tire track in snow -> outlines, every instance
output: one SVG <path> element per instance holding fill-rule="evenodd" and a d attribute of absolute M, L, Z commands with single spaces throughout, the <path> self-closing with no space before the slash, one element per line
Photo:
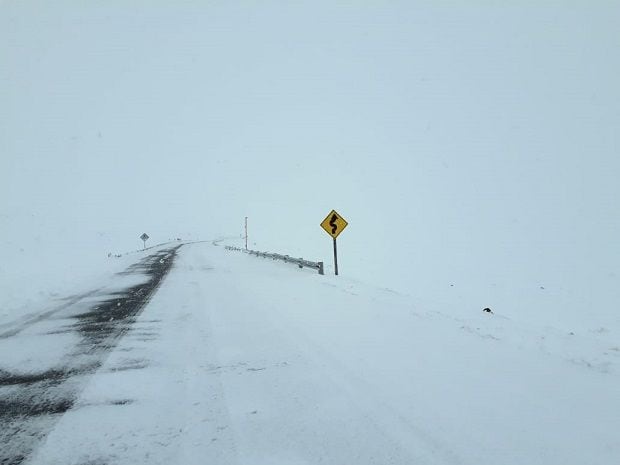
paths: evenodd
<path fill-rule="evenodd" d="M 27 316 L 16 321 L 14 321 L 0 325 L 0 328 L 5 327 L 9 327 L 10 329 L 0 333 L 0 339 L 12 337 L 20 333 L 31 326 L 37 323 L 49 318 L 62 311 L 69 308 L 86 298 L 96 295 L 101 289 L 96 289 L 86 293 L 66 298 L 66 302 L 50 310 L 48 310 L 38 314 Z"/>

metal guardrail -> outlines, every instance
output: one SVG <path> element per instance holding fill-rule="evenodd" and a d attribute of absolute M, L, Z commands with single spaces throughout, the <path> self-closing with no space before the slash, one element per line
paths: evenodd
<path fill-rule="evenodd" d="M 316 262 L 309 261 L 302 258 L 295 258 L 285 255 L 274 253 L 263 252 L 230 246 L 225 246 L 225 250 L 239 251 L 260 257 L 273 259 L 295 264 L 300 268 L 312 268 L 318 270 L 319 275 L 324 275 L 324 265 L 322 261 Z"/>

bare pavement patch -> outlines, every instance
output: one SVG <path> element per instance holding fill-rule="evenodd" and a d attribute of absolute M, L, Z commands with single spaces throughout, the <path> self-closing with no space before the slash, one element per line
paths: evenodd
<path fill-rule="evenodd" d="M 180 245 L 152 253 L 115 277 L 124 284 L 114 283 L 110 286 L 67 298 L 63 304 L 3 329 L 0 333 L 0 452 L 0 465 L 15 465 L 24 462 L 49 432 L 62 414 L 71 409 L 89 377 L 99 369 L 110 352 L 130 329 L 171 268 Z"/>

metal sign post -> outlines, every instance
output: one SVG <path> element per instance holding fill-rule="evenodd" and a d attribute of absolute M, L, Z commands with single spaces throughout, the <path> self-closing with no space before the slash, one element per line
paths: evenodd
<path fill-rule="evenodd" d="M 338 270 L 337 251 L 337 243 L 336 238 L 333 238 L 334 259 L 335 273 L 335 275 L 338 275 Z"/>
<path fill-rule="evenodd" d="M 146 242 L 149 238 L 148 234 L 144 233 L 139 238 L 143 240 L 143 250 L 146 249 Z"/>
<path fill-rule="evenodd" d="M 337 247 L 337 243 L 336 239 L 341 232 L 347 227 L 348 223 L 345 219 L 340 216 L 335 210 L 332 210 L 320 225 L 333 239 L 334 257 L 334 261 L 335 275 L 338 275 Z"/>
<path fill-rule="evenodd" d="M 248 218 L 246 215 L 245 220 L 245 248 L 247 251 L 248 247 Z"/>

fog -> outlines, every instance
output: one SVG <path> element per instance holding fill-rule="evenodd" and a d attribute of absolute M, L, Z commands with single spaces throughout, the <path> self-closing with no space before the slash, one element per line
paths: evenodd
<path fill-rule="evenodd" d="M 147 231 L 153 244 L 173 238 L 204 239 L 242 235 L 244 217 L 249 216 L 250 246 L 330 262 L 332 242 L 318 225 L 333 207 L 350 223 L 338 240 L 340 273 L 417 296 L 478 309 L 491 305 L 515 316 L 524 311 L 540 312 L 556 323 L 586 313 L 606 324 L 617 324 L 620 221 L 618 215 L 620 75 L 620 5 L 615 2 L 492 2 L 143 2 L 3 1 L 0 6 L 0 238 L 5 256 L 0 277 L 10 287 L 16 268 L 25 280 L 33 256 L 57 257 L 65 261 L 140 248 L 139 235 Z"/>

